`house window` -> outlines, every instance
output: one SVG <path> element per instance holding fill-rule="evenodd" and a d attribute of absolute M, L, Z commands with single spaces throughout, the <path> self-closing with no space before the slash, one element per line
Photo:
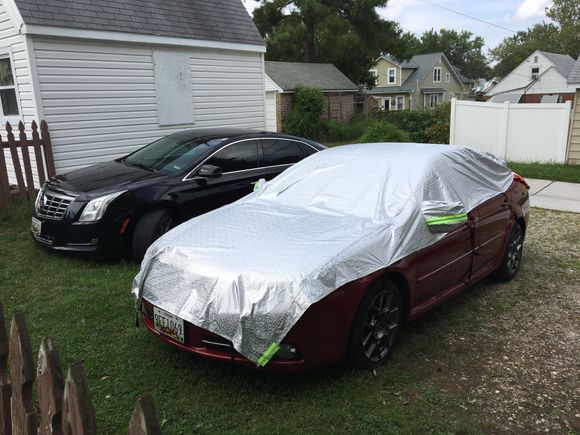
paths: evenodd
<path fill-rule="evenodd" d="M 445 80 L 448 84 L 450 81 L 450 73 L 446 73 L 445 78 Z"/>
<path fill-rule="evenodd" d="M 397 110 L 404 110 L 404 96 L 397 96 L 396 99 Z"/>
<path fill-rule="evenodd" d="M 391 84 L 396 84 L 396 69 L 394 68 L 389 68 L 388 71 L 388 83 Z"/>
<path fill-rule="evenodd" d="M 435 67 L 433 71 L 433 82 L 441 82 L 441 67 Z"/>
<path fill-rule="evenodd" d="M 369 71 L 371 75 L 372 76 L 376 78 L 378 77 L 378 72 L 376 68 L 373 68 L 369 70 Z"/>
<path fill-rule="evenodd" d="M 538 77 L 539 73 L 539 68 L 537 67 L 535 67 L 531 69 L 531 77 L 532 79 L 536 79 Z"/>
<path fill-rule="evenodd" d="M 534 56 L 534 63 L 538 63 L 538 56 Z"/>
<path fill-rule="evenodd" d="M 429 96 L 429 107 L 431 108 L 435 107 L 438 103 L 438 94 L 432 94 L 430 95 Z"/>
<path fill-rule="evenodd" d="M 11 59 L 10 57 L 7 56 L 0 58 L 0 96 L 2 112 L 2 116 L 18 116 L 19 112 L 16 89 Z"/>
<path fill-rule="evenodd" d="M 190 55 L 187 53 L 156 50 L 153 54 L 155 85 L 159 125 L 180 125 L 193 123 L 194 118 Z"/>

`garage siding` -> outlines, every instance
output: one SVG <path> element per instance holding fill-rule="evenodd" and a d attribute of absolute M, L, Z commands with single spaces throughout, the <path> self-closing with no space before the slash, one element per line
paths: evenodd
<path fill-rule="evenodd" d="M 102 44 L 56 40 L 43 38 L 33 40 L 40 91 L 43 104 L 44 117 L 49 124 L 53 145 L 57 173 L 120 157 L 162 136 L 187 128 L 221 126 L 264 128 L 264 94 L 261 75 L 261 54 L 200 49 L 189 50 L 167 47 L 162 49 L 170 51 L 187 52 L 190 56 L 194 116 L 191 123 L 168 127 L 160 127 L 155 87 L 153 56 L 154 47 L 128 44 Z"/>
<path fill-rule="evenodd" d="M 277 91 L 267 91 L 266 94 L 266 128 L 268 131 L 277 132 L 277 114 L 276 107 Z"/>

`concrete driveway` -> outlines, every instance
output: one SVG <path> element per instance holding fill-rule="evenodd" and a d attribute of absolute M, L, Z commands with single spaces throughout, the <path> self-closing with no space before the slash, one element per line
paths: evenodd
<path fill-rule="evenodd" d="M 546 180 L 532 179 L 525 179 L 530 184 L 531 206 L 548 209 L 575 212 L 580 213 L 580 183 L 572 183 Z"/>

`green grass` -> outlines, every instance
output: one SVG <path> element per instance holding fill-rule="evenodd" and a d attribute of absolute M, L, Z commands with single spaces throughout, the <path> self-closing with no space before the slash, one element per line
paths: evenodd
<path fill-rule="evenodd" d="M 528 163 L 508 162 L 508 165 L 512 170 L 526 178 L 540 179 L 547 180 L 570 182 L 576 183 L 580 183 L 580 165 L 565 164 Z"/>
<path fill-rule="evenodd" d="M 444 338 L 477 330 L 488 320 L 493 323 L 498 311 L 511 309 L 523 296 L 517 292 L 507 292 L 509 299 L 494 302 L 495 311 L 489 312 L 490 301 L 484 299 L 489 286 L 483 285 L 463 294 L 411 324 L 405 331 L 403 340 L 387 366 L 374 372 L 353 370 L 341 365 L 299 375 L 276 375 L 201 359 L 177 350 L 147 333 L 143 327 L 135 328 L 133 305 L 129 289 L 139 266 L 129 263 L 106 263 L 49 252 L 35 245 L 29 237 L 31 203 L 19 203 L 0 213 L 0 297 L 7 319 L 18 309 L 27 316 L 35 355 L 42 336 L 51 335 L 56 341 L 64 368 L 76 361 L 83 361 L 96 411 L 99 433 L 125 433 L 137 396 L 150 392 L 155 400 L 163 432 L 167 434 L 214 433 L 331 433 L 391 434 L 430 433 L 472 433 L 485 431 L 484 427 L 461 409 L 459 398 L 451 391 L 433 387 L 437 370 L 430 361 L 448 359 Z"/>

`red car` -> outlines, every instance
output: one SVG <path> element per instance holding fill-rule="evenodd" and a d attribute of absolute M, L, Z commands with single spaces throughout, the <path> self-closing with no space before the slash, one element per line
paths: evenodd
<path fill-rule="evenodd" d="M 457 165 L 459 176 L 479 178 L 481 186 L 489 187 L 494 176 L 489 168 L 501 175 L 505 189 L 486 199 L 466 212 L 428 217 L 428 211 L 423 210 L 426 224 L 418 217 L 419 226 L 412 226 L 400 239 L 418 248 L 384 267 L 374 267 L 373 271 L 339 286 L 324 297 L 309 306 L 276 347 L 276 352 L 261 370 L 282 371 L 302 371 L 329 365 L 348 358 L 354 366 L 371 369 L 382 365 L 387 359 L 403 324 L 417 317 L 491 274 L 503 281 L 511 280 L 518 271 L 522 258 L 522 249 L 529 216 L 529 187 L 523 178 L 513 173 L 489 156 L 481 156 L 473 151 L 468 155 L 457 147 L 442 147 L 434 150 L 421 168 L 428 182 L 442 178 L 451 165 Z M 256 367 L 256 363 L 236 351 L 231 340 L 180 318 L 155 305 L 163 298 L 153 297 L 139 293 L 140 310 L 144 324 L 151 333 L 171 344 L 196 355 Z M 326 161 L 339 158 L 348 163 L 341 167 L 348 177 L 349 166 L 373 160 L 357 160 L 358 153 L 366 155 L 372 149 L 376 159 L 381 157 L 371 147 L 358 145 L 350 151 L 321 151 L 308 166 L 311 157 L 296 165 L 288 177 L 301 173 L 300 166 L 305 165 L 308 173 L 312 173 Z M 407 157 L 389 148 L 393 167 L 387 171 L 392 192 L 405 191 L 407 180 L 418 176 L 419 170 L 400 171 L 397 179 L 392 173 Z M 240 200 L 242 204 L 260 199 L 261 208 L 269 201 L 279 200 L 279 192 L 286 191 L 287 187 L 272 195 L 267 185 L 262 196 Z M 414 166 L 430 145 L 396 144 L 400 147 L 407 146 Z M 416 241 L 413 237 L 424 230 L 421 226 L 435 225 L 430 231 L 438 236 L 435 243 Z M 462 181 L 456 178 L 440 191 L 447 192 Z M 320 199 L 321 189 L 315 191 L 311 198 Z M 298 192 L 293 194 L 304 200 L 304 194 Z M 219 216 L 215 214 L 213 221 L 219 223 Z M 145 258 L 143 270 L 149 267 Z M 405 226 L 412 219 L 407 216 Z M 190 228 L 197 224 L 193 219 Z M 345 213 L 353 213 L 344 208 Z"/>

